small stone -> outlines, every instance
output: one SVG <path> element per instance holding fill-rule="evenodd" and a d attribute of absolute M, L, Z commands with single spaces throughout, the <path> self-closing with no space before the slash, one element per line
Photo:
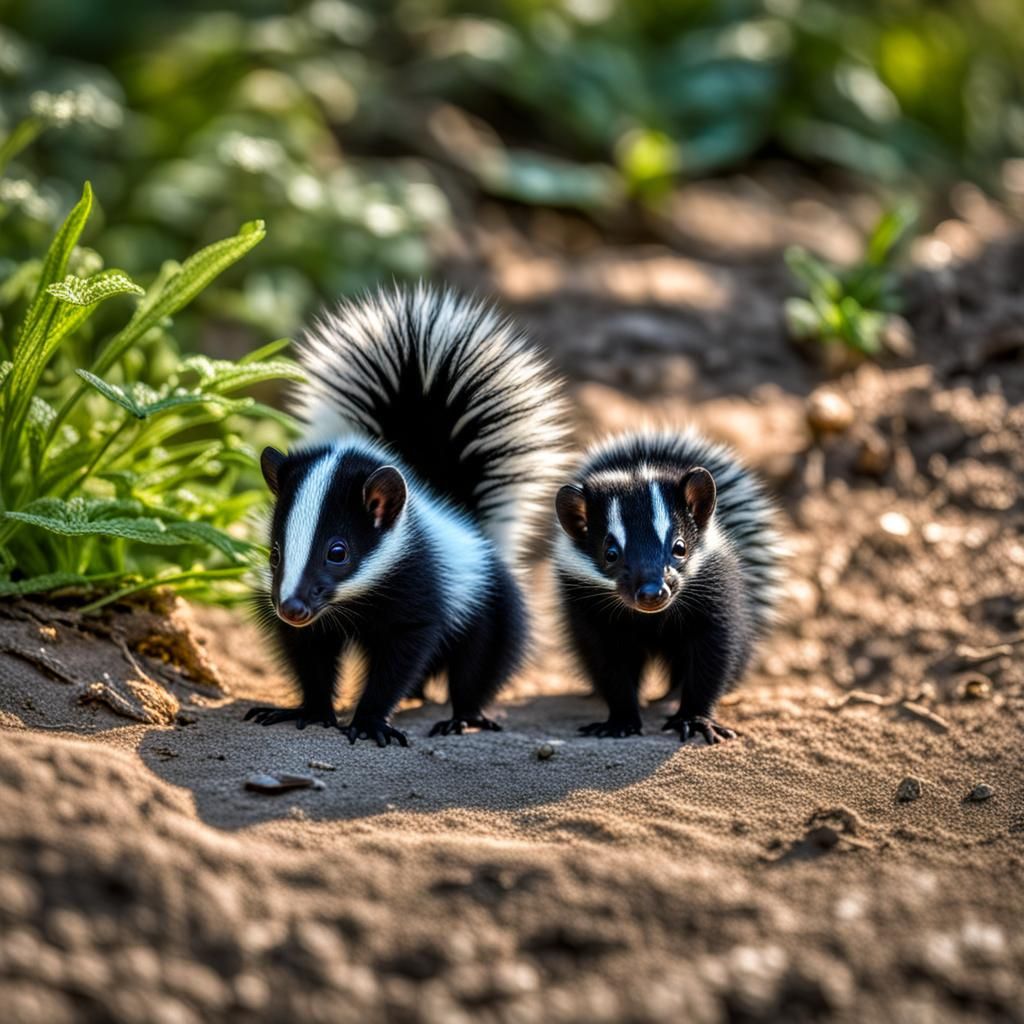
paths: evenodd
<path fill-rule="evenodd" d="M 537 759 L 542 761 L 551 759 L 555 753 L 555 749 L 550 743 L 543 743 L 537 748 L 536 753 Z"/>
<path fill-rule="evenodd" d="M 878 431 L 872 430 L 864 435 L 857 455 L 855 467 L 857 472 L 863 475 L 875 477 L 882 477 L 888 470 L 892 463 L 892 450 L 888 441 Z"/>
<path fill-rule="evenodd" d="M 983 802 L 993 797 L 995 792 L 992 786 L 985 783 L 979 783 L 974 786 L 968 795 L 968 800 L 974 802 Z"/>
<path fill-rule="evenodd" d="M 960 695 L 963 700 L 986 700 L 991 697 L 992 689 L 991 681 L 985 676 L 979 673 L 975 673 L 963 677 L 960 682 Z"/>
<path fill-rule="evenodd" d="M 897 801 L 902 802 L 910 802 L 918 800 L 922 794 L 922 782 L 918 779 L 911 776 L 906 776 L 900 783 L 897 789 L 896 796 Z"/>
<path fill-rule="evenodd" d="M 177 723 L 180 725 L 185 726 L 196 724 L 199 720 L 199 716 L 191 712 L 181 711 L 176 716 Z"/>
<path fill-rule="evenodd" d="M 850 402 L 841 394 L 830 388 L 818 388 L 807 399 L 805 413 L 808 425 L 817 434 L 837 434 L 846 431 L 854 421 L 854 409 Z"/>
<path fill-rule="evenodd" d="M 252 791 L 268 794 L 278 794 L 289 790 L 302 788 L 323 789 L 325 784 L 312 776 L 283 773 L 253 773 L 246 778 L 245 788 Z"/>
<path fill-rule="evenodd" d="M 335 771 L 337 766 L 333 764 L 316 760 L 310 760 L 307 765 L 314 770 L 325 771 Z"/>
<path fill-rule="evenodd" d="M 883 531 L 888 534 L 895 537 L 906 537 L 910 535 L 911 531 L 911 524 L 909 519 L 901 513 L 897 512 L 889 512 L 882 515 L 879 520 L 879 524 Z"/>

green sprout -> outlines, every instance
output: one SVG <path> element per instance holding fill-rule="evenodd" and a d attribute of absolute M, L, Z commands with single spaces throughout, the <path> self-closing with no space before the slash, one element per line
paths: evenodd
<path fill-rule="evenodd" d="M 784 255 L 790 270 L 805 285 L 807 297 L 790 297 L 785 304 L 785 316 L 790 336 L 797 340 L 812 340 L 825 344 L 840 344 L 850 351 L 870 356 L 879 354 L 888 318 L 901 309 L 900 279 L 894 265 L 912 234 L 917 218 L 916 206 L 906 202 L 885 213 L 876 224 L 868 239 L 864 259 L 849 269 L 840 269 L 830 265 L 800 247 L 790 247 Z"/>

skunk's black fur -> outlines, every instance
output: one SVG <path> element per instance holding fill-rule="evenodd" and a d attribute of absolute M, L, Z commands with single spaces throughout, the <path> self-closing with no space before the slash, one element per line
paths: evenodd
<path fill-rule="evenodd" d="M 638 693 L 643 670 L 652 659 L 667 665 L 672 686 L 681 688 L 680 708 L 665 724 L 685 738 L 700 733 L 709 743 L 734 734 L 711 718 L 718 699 L 745 671 L 757 639 L 771 621 L 781 578 L 782 547 L 771 504 L 758 481 L 727 449 L 691 432 L 636 433 L 613 439 L 590 452 L 573 483 L 561 488 L 556 505 L 563 532 L 556 545 L 555 570 L 569 639 L 585 671 L 609 706 L 609 720 L 582 727 L 585 735 L 624 736 L 641 733 Z"/>
<path fill-rule="evenodd" d="M 447 673 L 453 717 L 435 725 L 432 733 L 462 732 L 465 727 L 499 728 L 482 714 L 485 706 L 523 661 L 528 622 L 514 571 L 542 501 L 561 473 L 564 411 L 556 382 L 545 363 L 509 323 L 479 303 L 422 288 L 380 293 L 324 317 L 302 340 L 299 352 L 310 381 L 299 389 L 299 413 L 307 425 L 306 443 L 287 456 L 268 448 L 261 458 L 265 477 L 277 500 L 271 526 L 271 566 L 260 601 L 263 622 L 300 687 L 302 700 L 297 708 L 252 708 L 246 716 L 264 724 L 289 720 L 337 725 L 333 708 L 341 658 L 352 648 L 362 649 L 367 663 L 365 687 L 346 735 L 387 744 L 407 738 L 389 722 L 396 703 L 434 674 Z"/>

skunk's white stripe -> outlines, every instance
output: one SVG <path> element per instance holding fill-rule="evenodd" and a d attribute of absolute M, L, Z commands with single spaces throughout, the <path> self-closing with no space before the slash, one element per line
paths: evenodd
<path fill-rule="evenodd" d="M 433 551 L 432 557 L 444 581 L 445 616 L 451 626 L 460 628 L 479 606 L 479 602 L 489 586 L 493 571 L 490 567 L 493 557 L 493 548 L 468 518 L 428 496 L 425 490 L 417 488 L 411 498 L 417 519 L 423 526 Z"/>
<path fill-rule="evenodd" d="M 608 514 L 608 529 L 609 533 L 618 543 L 624 552 L 627 545 L 627 539 L 621 513 L 620 500 L 616 497 L 610 500 Z"/>
<path fill-rule="evenodd" d="M 284 602 L 294 595 L 309 560 L 318 525 L 326 500 L 328 490 L 341 460 L 342 451 L 335 449 L 326 453 L 311 466 L 305 478 L 300 485 L 287 519 L 284 533 L 283 570 L 279 599 Z"/>
<path fill-rule="evenodd" d="M 335 473 L 343 469 L 344 460 L 355 453 L 383 464 L 396 464 L 405 476 L 409 490 L 406 506 L 392 527 L 381 538 L 375 549 L 362 561 L 355 574 L 339 584 L 332 593 L 332 602 L 349 601 L 388 584 L 388 580 L 413 538 L 415 524 L 423 530 L 431 561 L 443 579 L 441 615 L 449 629 L 461 628 L 477 608 L 492 579 L 491 563 L 496 550 L 470 519 L 434 497 L 393 454 L 382 445 L 360 438 L 349 437 L 337 442 L 328 453 L 312 465 L 295 498 L 285 526 L 283 578 L 280 592 L 282 601 L 292 595 L 309 560 L 319 520 L 325 511 L 326 497 Z"/>
<path fill-rule="evenodd" d="M 574 580 L 583 581 L 602 589 L 614 591 L 617 583 L 599 571 L 590 558 L 578 550 L 567 535 L 560 532 L 556 538 L 554 553 L 554 562 L 557 569 Z"/>
<path fill-rule="evenodd" d="M 655 481 L 651 481 L 650 488 L 653 515 L 652 519 L 654 531 L 657 538 L 667 545 L 669 539 L 668 535 L 672 524 L 659 484 Z"/>
<path fill-rule="evenodd" d="M 332 602 L 338 602 L 358 597 L 384 584 L 388 575 L 392 571 L 400 557 L 409 532 L 409 519 L 408 508 L 404 508 L 395 522 L 387 531 L 371 554 L 363 560 L 355 575 L 341 582 L 332 592 Z"/>

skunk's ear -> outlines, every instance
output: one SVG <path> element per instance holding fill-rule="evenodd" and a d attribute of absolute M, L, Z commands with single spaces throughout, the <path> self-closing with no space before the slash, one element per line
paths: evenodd
<path fill-rule="evenodd" d="M 376 529 L 389 529 L 397 519 L 405 504 L 407 496 L 407 485 L 401 472 L 393 466 L 384 466 L 374 471 L 365 482 L 363 490 L 363 501 Z"/>
<path fill-rule="evenodd" d="M 277 497 L 279 489 L 279 471 L 288 456 L 272 447 L 266 447 L 261 454 L 260 463 L 262 474 L 271 492 Z"/>
<path fill-rule="evenodd" d="M 679 484 L 683 498 L 698 528 L 703 531 L 715 509 L 717 492 L 715 483 L 711 473 L 702 467 L 695 467 L 686 473 Z"/>
<path fill-rule="evenodd" d="M 576 484 L 567 484 L 560 489 L 556 498 L 556 511 L 560 524 L 567 535 L 577 541 L 582 541 L 586 538 L 588 530 L 586 503 L 582 487 Z"/>

